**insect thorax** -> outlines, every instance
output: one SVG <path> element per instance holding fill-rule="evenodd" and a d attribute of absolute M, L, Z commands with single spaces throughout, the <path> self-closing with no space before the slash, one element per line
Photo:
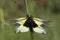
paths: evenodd
<path fill-rule="evenodd" d="M 23 25 L 27 27 L 29 27 L 30 31 L 34 30 L 32 29 L 39 26 L 34 22 L 34 21 L 32 17 L 28 17 L 24 24 Z"/>

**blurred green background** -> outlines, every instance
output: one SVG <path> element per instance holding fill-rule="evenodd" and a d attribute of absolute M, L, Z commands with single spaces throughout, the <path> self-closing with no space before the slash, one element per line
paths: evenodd
<path fill-rule="evenodd" d="M 33 14 L 33 17 L 37 17 L 40 18 L 44 20 L 52 21 L 53 22 L 49 25 L 47 26 L 49 27 L 44 27 L 48 33 L 47 35 L 39 34 L 34 32 L 33 37 L 34 39 L 32 40 L 60 40 L 60 0 L 43 0 L 41 3 L 41 0 L 28 0 L 27 4 L 28 2 L 28 6 L 29 12 L 32 16 Z M 20 18 L 26 16 L 27 12 L 26 11 L 26 5 L 24 0 L 0 0 L 0 40 L 31 40 L 31 37 L 30 32 L 24 33 L 20 33 L 16 34 L 15 31 L 17 27 L 9 26 L 5 25 L 4 23 L 5 19 L 11 19 Z"/>

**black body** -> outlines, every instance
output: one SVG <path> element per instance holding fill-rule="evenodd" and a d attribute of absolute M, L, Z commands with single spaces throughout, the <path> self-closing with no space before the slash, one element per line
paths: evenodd
<path fill-rule="evenodd" d="M 27 27 L 29 27 L 31 35 L 31 40 L 33 40 L 33 28 L 38 27 L 38 26 L 34 21 L 31 15 L 27 15 L 26 19 L 27 17 L 27 19 L 23 25 Z"/>
<path fill-rule="evenodd" d="M 27 15 L 27 19 L 24 24 L 24 26 L 29 27 L 30 31 L 33 32 L 33 28 L 38 27 L 38 26 L 34 21 L 32 17 L 32 16 Z"/>

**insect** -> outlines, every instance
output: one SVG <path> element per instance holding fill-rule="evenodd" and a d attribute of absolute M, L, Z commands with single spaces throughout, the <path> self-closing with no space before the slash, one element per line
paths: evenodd
<path fill-rule="evenodd" d="M 45 34 L 46 36 L 47 33 L 45 29 L 42 27 L 44 26 L 50 22 L 51 21 L 46 21 L 41 19 L 32 17 L 32 15 L 26 15 L 28 16 L 24 17 L 12 20 L 4 22 L 6 23 L 5 24 L 9 25 L 7 24 L 16 25 L 17 23 L 18 27 L 16 29 L 16 33 L 26 32 L 30 31 L 31 35 L 31 39 L 33 40 L 33 34 L 34 32 L 39 33 Z"/>
<path fill-rule="evenodd" d="M 38 18 L 34 18 L 30 15 L 27 15 L 26 17 L 15 19 L 15 21 L 11 21 L 10 19 L 10 24 L 18 24 L 19 25 L 17 29 L 16 28 L 16 33 L 23 32 L 28 32 L 30 29 L 30 32 L 34 32 L 33 31 L 37 33 L 40 33 L 47 34 L 47 33 L 43 27 L 41 26 L 43 25 L 45 20 L 40 19 Z M 8 24 L 7 21 L 6 24 Z M 14 22 L 16 23 L 11 23 Z"/>

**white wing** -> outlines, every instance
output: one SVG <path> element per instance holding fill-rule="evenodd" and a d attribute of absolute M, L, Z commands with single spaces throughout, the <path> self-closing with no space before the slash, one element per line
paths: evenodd
<path fill-rule="evenodd" d="M 41 25 L 45 23 L 43 23 L 44 20 L 38 18 L 34 18 L 34 21 L 35 19 L 38 23 L 39 24 Z"/>
<path fill-rule="evenodd" d="M 9 25 L 13 25 L 19 23 L 17 24 L 21 24 L 23 19 L 24 20 L 27 18 L 24 17 L 22 18 L 13 19 L 5 20 L 4 24 Z"/>
<path fill-rule="evenodd" d="M 22 21 L 26 19 L 25 17 L 16 19 L 14 19 L 18 21 L 15 23 L 22 24 Z"/>
<path fill-rule="evenodd" d="M 44 27 L 45 25 L 45 27 L 49 25 L 52 21 L 43 20 L 38 18 L 34 18 L 34 20 L 38 21 L 41 26 Z"/>
<path fill-rule="evenodd" d="M 23 18 L 18 18 L 14 20 L 19 20 L 20 21 L 25 19 L 27 17 L 21 17 Z"/>
<path fill-rule="evenodd" d="M 22 25 L 18 27 L 16 31 L 16 33 L 23 32 L 28 32 L 29 30 L 29 28 L 25 27 Z"/>
<path fill-rule="evenodd" d="M 33 28 L 34 31 L 38 33 L 42 33 L 47 34 L 47 32 L 41 27 L 40 27 Z"/>
<path fill-rule="evenodd" d="M 38 18 L 34 18 L 35 20 L 40 21 L 46 21 Z"/>

